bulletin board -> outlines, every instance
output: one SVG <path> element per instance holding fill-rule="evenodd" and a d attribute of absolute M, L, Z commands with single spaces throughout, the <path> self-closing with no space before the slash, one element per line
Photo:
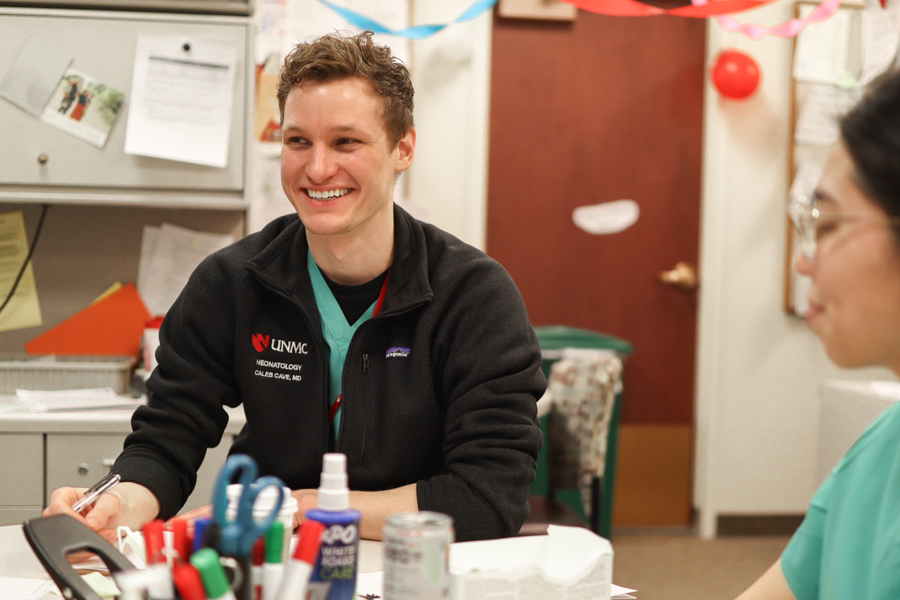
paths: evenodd
<path fill-rule="evenodd" d="M 888 3 L 889 10 L 882 9 L 877 2 L 868 6 L 842 6 L 830 20 L 808 28 L 794 39 L 791 87 L 791 135 L 789 145 L 789 187 L 786 200 L 797 198 L 807 201 L 811 198 L 828 154 L 829 147 L 839 139 L 839 120 L 861 97 L 867 84 L 894 63 L 900 37 L 897 2 Z M 785 264 L 784 307 L 788 314 L 802 317 L 806 311 L 809 279 L 796 273 L 793 267 L 793 254 L 797 244 L 797 231 L 788 218 Z M 805 17 L 818 4 L 811 2 L 796 2 L 795 17 Z"/>

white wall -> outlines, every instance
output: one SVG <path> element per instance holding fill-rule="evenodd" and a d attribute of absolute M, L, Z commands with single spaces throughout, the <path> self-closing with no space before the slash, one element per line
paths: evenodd
<path fill-rule="evenodd" d="M 488 153 L 488 128 L 492 20 L 490 11 L 473 21 L 453 25 L 429 38 L 411 43 L 411 74 L 415 88 L 415 113 L 417 136 L 416 156 L 407 178 L 406 201 L 413 214 L 432 223 L 480 249 L 485 248 Z M 415 24 L 451 22 L 471 5 L 471 0 L 412 0 L 411 22 Z"/>
<path fill-rule="evenodd" d="M 803 514 L 815 489 L 816 450 L 818 414 L 817 387 L 822 378 L 893 378 L 885 370 L 841 371 L 829 363 L 818 342 L 802 320 L 785 315 L 782 308 L 786 230 L 784 207 L 788 178 L 791 41 L 770 37 L 755 42 L 741 35 L 724 33 L 714 21 L 709 21 L 707 53 L 710 64 L 721 49 L 732 46 L 754 56 L 762 70 L 762 82 L 758 93 L 746 101 L 724 101 L 708 81 L 705 100 L 703 198 L 701 232 L 701 278 L 698 336 L 695 478 L 694 500 L 700 512 L 701 535 L 714 536 L 717 515 Z M 781 1 L 739 19 L 772 25 L 792 17 L 793 1 Z"/>

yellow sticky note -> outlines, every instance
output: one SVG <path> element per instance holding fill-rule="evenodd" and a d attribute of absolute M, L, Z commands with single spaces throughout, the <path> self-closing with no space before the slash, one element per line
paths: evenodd
<path fill-rule="evenodd" d="M 28 244 L 22 211 L 0 214 L 0 305 L 5 300 L 28 254 Z M 32 266 L 30 262 L 25 270 L 13 296 L 0 314 L 0 331 L 5 331 L 42 325 L 42 318 Z"/>
<path fill-rule="evenodd" d="M 123 287 L 123 284 L 118 281 L 111 285 L 94 300 L 90 304 L 95 304 Z"/>

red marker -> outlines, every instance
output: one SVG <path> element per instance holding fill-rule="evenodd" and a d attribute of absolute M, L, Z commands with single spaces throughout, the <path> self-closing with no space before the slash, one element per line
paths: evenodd
<path fill-rule="evenodd" d="M 265 538 L 261 536 L 254 544 L 252 551 L 253 564 L 251 568 L 251 573 L 253 596 L 253 600 L 262 600 L 263 596 L 263 575 L 265 556 Z"/>
<path fill-rule="evenodd" d="M 275 600 L 289 600 L 297 598 L 305 598 L 309 581 L 321 544 L 321 537 L 326 528 L 323 524 L 313 520 L 308 519 L 303 521 L 299 531 L 298 543 L 292 559 L 285 568 Z"/>
<path fill-rule="evenodd" d="M 175 586 L 179 593 L 182 600 L 207 600 L 205 589 L 199 572 L 190 562 L 182 562 L 175 565 L 172 572 Z"/>
<path fill-rule="evenodd" d="M 164 527 L 164 523 L 161 519 L 157 519 L 145 525 L 142 530 L 145 546 L 147 566 L 148 565 L 166 562 L 164 551 L 164 539 L 163 535 Z"/>
<path fill-rule="evenodd" d="M 188 519 L 182 518 L 175 518 L 171 523 L 173 534 L 173 548 L 177 554 L 177 560 L 184 562 L 189 561 L 193 542 L 188 533 Z"/>
<path fill-rule="evenodd" d="M 148 597 L 152 600 L 174 600 L 174 589 L 171 574 L 168 569 L 165 553 L 163 532 L 166 524 L 160 519 L 156 519 L 145 525 L 142 530 L 145 544 L 148 571 L 154 576 L 152 582 L 148 589 Z"/>

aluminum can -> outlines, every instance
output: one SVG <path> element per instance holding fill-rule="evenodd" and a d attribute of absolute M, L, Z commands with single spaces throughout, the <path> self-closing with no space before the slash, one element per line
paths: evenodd
<path fill-rule="evenodd" d="M 446 599 L 450 597 L 449 546 L 454 540 L 453 518 L 441 513 L 424 511 L 416 513 L 400 513 L 389 516 L 383 530 L 384 558 L 384 600 L 423 600 Z"/>

